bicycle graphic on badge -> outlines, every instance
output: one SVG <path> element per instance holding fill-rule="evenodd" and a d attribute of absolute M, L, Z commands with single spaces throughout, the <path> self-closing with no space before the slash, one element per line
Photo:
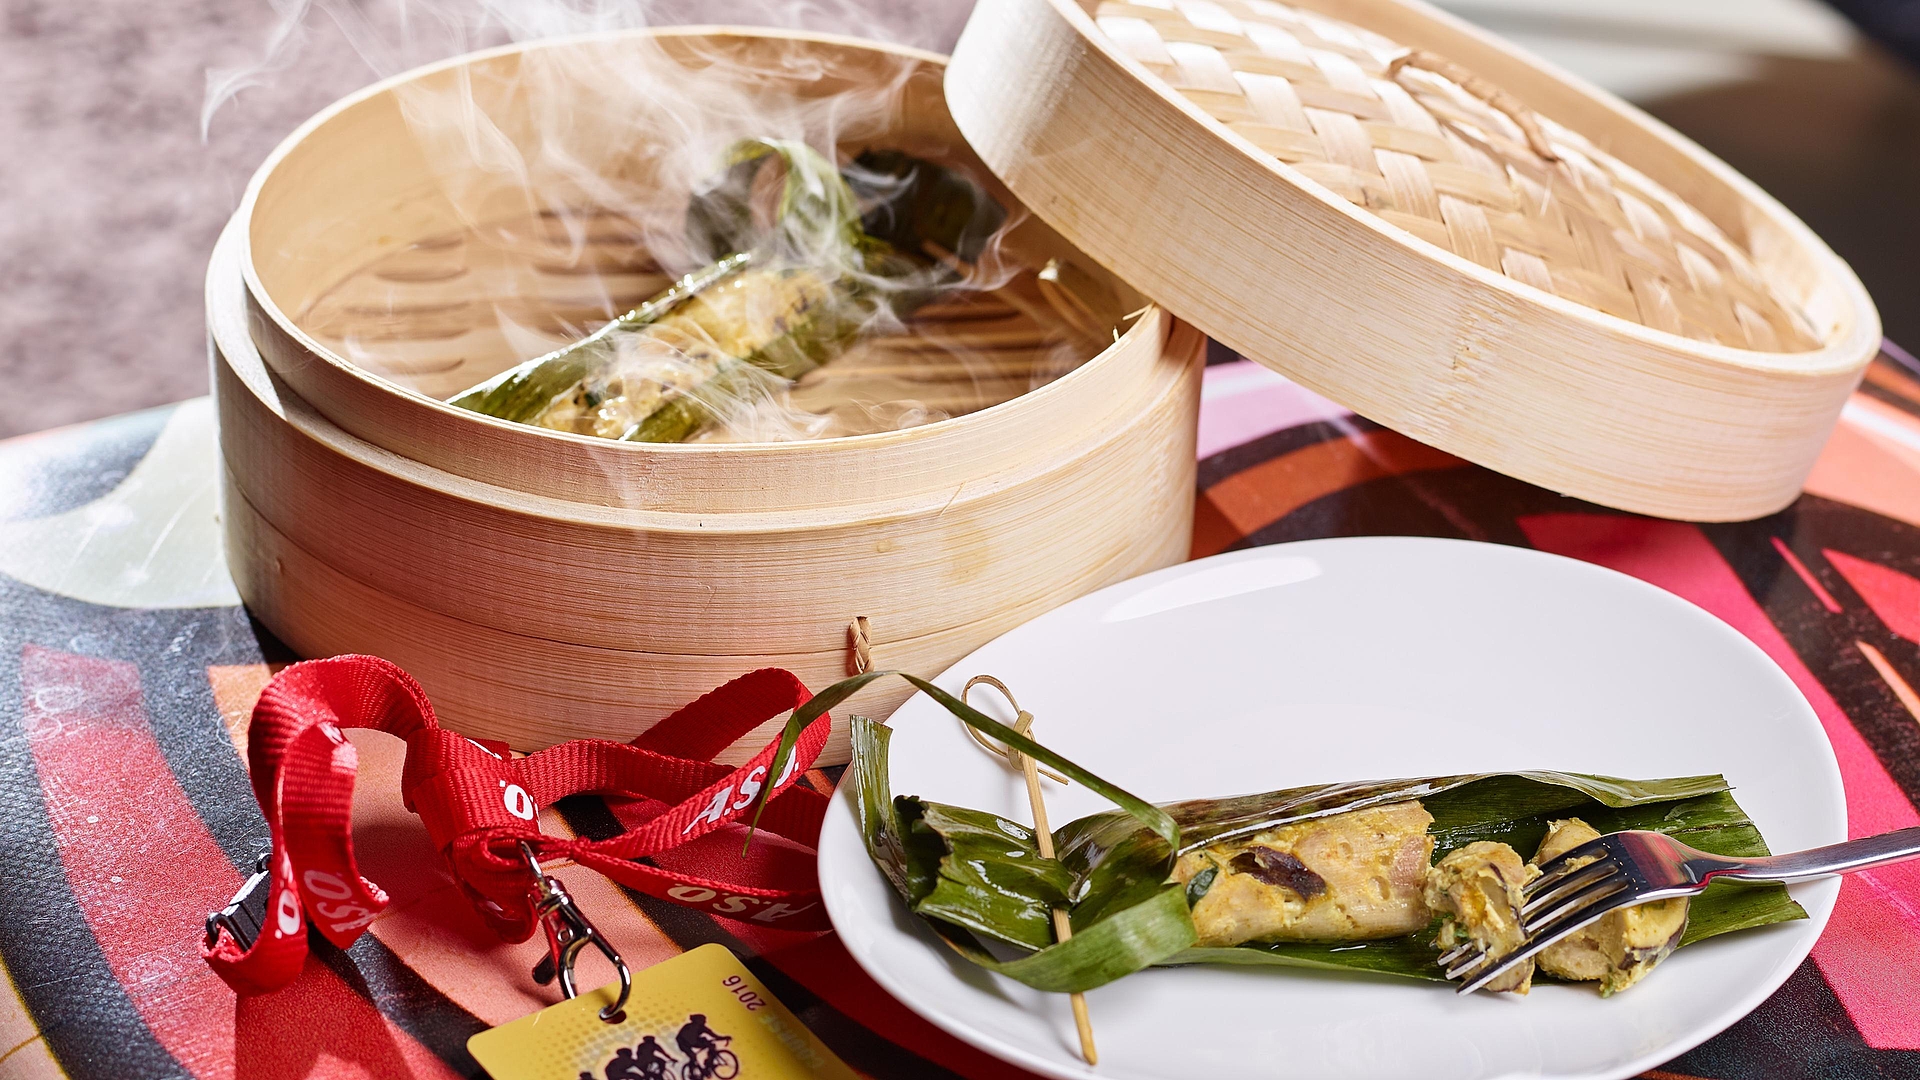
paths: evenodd
<path fill-rule="evenodd" d="M 736 1054 L 727 1047 L 732 1038 L 714 1031 L 706 1025 L 706 1017 L 702 1014 L 691 1014 L 686 1023 L 675 1036 L 675 1042 L 687 1059 L 680 1067 L 680 1080 L 732 1080 L 739 1075 L 740 1063 Z"/>
<path fill-rule="evenodd" d="M 736 1054 L 722 1046 L 717 1046 L 702 1057 L 687 1061 L 681 1068 L 681 1080 L 732 1080 L 739 1075 L 740 1064 Z"/>

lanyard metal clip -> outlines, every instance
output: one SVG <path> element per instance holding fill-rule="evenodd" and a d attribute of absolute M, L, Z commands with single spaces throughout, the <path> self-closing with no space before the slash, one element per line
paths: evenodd
<path fill-rule="evenodd" d="M 569 999 L 579 996 L 573 970 L 579 953 L 589 944 L 594 945 L 614 965 L 621 985 L 616 1000 L 599 1012 L 600 1020 L 616 1023 L 630 995 L 632 984 L 631 974 L 623 959 L 573 901 L 562 883 L 542 871 L 530 846 L 522 840 L 518 846 L 534 878 L 529 897 L 548 937 L 549 955 L 533 969 L 534 980 L 543 985 L 558 979 L 563 995 Z"/>
<path fill-rule="evenodd" d="M 271 893 L 269 868 L 273 852 L 267 851 L 258 856 L 255 863 L 255 870 L 222 910 L 208 914 L 205 926 L 205 946 L 211 950 L 218 944 L 220 931 L 224 929 L 243 953 L 252 947 L 264 925 Z"/>

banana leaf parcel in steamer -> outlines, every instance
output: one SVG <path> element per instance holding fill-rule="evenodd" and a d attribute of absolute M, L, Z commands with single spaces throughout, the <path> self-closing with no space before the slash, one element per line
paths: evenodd
<path fill-rule="evenodd" d="M 509 369 L 449 399 L 457 407 L 511 421 L 580 434 L 637 442 L 683 442 L 734 410 L 832 360 L 864 333 L 894 326 L 917 308 L 964 283 L 955 267 L 975 258 L 1006 220 L 1005 210 L 963 175 L 899 151 L 868 149 L 842 169 L 805 143 L 757 137 L 740 141 L 726 152 L 722 178 L 692 196 L 685 227 L 692 248 L 714 259 L 640 306 L 567 346 Z M 753 188 L 763 167 L 777 161 L 784 167 L 771 223 L 755 221 Z"/>
<path fill-rule="evenodd" d="M 1324 940 L 1264 940 L 1218 945 L 1220 919 L 1202 907 L 1210 891 L 1249 877 L 1286 884 L 1311 897 L 1332 887 L 1282 851 L 1260 846 L 1275 837 L 1311 837 L 1342 821 L 1368 821 L 1370 837 L 1394 837 L 1390 818 L 1412 823 L 1379 862 L 1383 867 L 1417 846 L 1420 874 L 1432 889 L 1426 863 L 1445 867 L 1496 845 L 1533 853 L 1571 821 L 1601 832 L 1643 829 L 1667 833 L 1700 850 L 1732 856 L 1767 855 L 1766 842 L 1719 775 L 1639 781 L 1561 772 L 1506 772 L 1308 786 L 1258 794 L 1149 805 L 921 680 L 910 679 L 963 722 L 1089 787 L 1122 808 L 1074 820 L 1054 830 L 1057 859 L 1041 858 L 1031 827 L 998 815 L 892 793 L 887 766 L 889 728 L 857 716 L 852 720 L 853 761 L 846 776 L 869 854 L 911 910 L 969 960 L 1042 990 L 1085 991 L 1150 966 L 1198 963 L 1287 966 L 1356 971 L 1444 981 L 1437 961 L 1449 939 L 1449 917 L 1415 905 L 1398 909 L 1397 918 L 1416 911 L 1417 923 L 1398 927 L 1359 904 L 1332 917 L 1350 932 Z M 1676 948 L 1729 932 L 1807 917 L 1782 887 L 1721 883 L 1672 911 L 1671 934 L 1616 970 L 1573 977 L 1599 980 L 1603 994 L 1625 987 Z M 1049 912 L 1067 909 L 1075 933 L 1056 943 Z M 839 683 L 821 695 L 838 701 L 853 691 Z M 1309 938 L 1321 924 L 1307 918 L 1297 932 Z"/>

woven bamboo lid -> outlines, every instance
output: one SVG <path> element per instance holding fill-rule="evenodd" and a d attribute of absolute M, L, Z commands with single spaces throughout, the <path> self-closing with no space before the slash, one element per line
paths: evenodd
<path fill-rule="evenodd" d="M 1611 506 L 1682 518 L 1755 517 L 1790 502 L 1878 339 L 1878 316 L 1852 273 L 1795 218 L 1727 167 L 1635 109 L 1425 5 L 1395 0 L 981 0 L 948 70 L 947 95 L 963 134 L 1012 191 L 1090 255 L 1225 344 L 1380 422 L 1499 471 Z"/>
<path fill-rule="evenodd" d="M 1113 43 L 1190 102 L 1295 170 L 1423 240 L 1532 286 L 1620 317 L 1687 337 L 1765 351 L 1802 351 L 1815 347 L 1814 332 L 1795 304 L 1769 282 L 1749 255 L 1694 207 L 1568 129 L 1534 113 L 1511 95 L 1434 52 L 1414 50 L 1357 26 L 1268 0 L 1154 4 L 1102 1 L 1093 9 L 1097 26 Z"/>

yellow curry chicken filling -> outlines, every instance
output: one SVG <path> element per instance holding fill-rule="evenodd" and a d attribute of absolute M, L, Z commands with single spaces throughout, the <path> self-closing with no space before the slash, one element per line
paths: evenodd
<path fill-rule="evenodd" d="M 1191 911 L 1200 946 L 1231 946 L 1246 942 L 1365 940 L 1399 936 L 1422 930 L 1432 921 L 1421 896 L 1435 842 L 1426 832 L 1433 819 L 1418 802 L 1408 801 L 1299 822 L 1186 853 L 1175 863 L 1174 878 L 1184 884 L 1211 872 L 1194 891 L 1204 891 Z"/>
<path fill-rule="evenodd" d="M 1172 878 L 1188 888 L 1198 947 L 1229 947 L 1249 943 L 1368 941 L 1420 933 L 1438 923 L 1435 945 L 1445 950 L 1466 939 L 1498 958 L 1522 945 L 1521 911 L 1524 886 L 1539 874 L 1539 865 L 1601 834 L 1579 819 L 1555 821 L 1530 862 L 1505 843 L 1480 841 L 1460 847 L 1434 862 L 1433 816 L 1415 799 L 1292 823 L 1185 852 L 1176 861 Z M 1606 996 L 1635 984 L 1676 948 L 1686 927 L 1688 901 L 1682 898 L 1617 910 L 1524 963 L 1488 988 L 1525 994 L 1537 969 L 1564 980 L 1595 982 Z"/>

